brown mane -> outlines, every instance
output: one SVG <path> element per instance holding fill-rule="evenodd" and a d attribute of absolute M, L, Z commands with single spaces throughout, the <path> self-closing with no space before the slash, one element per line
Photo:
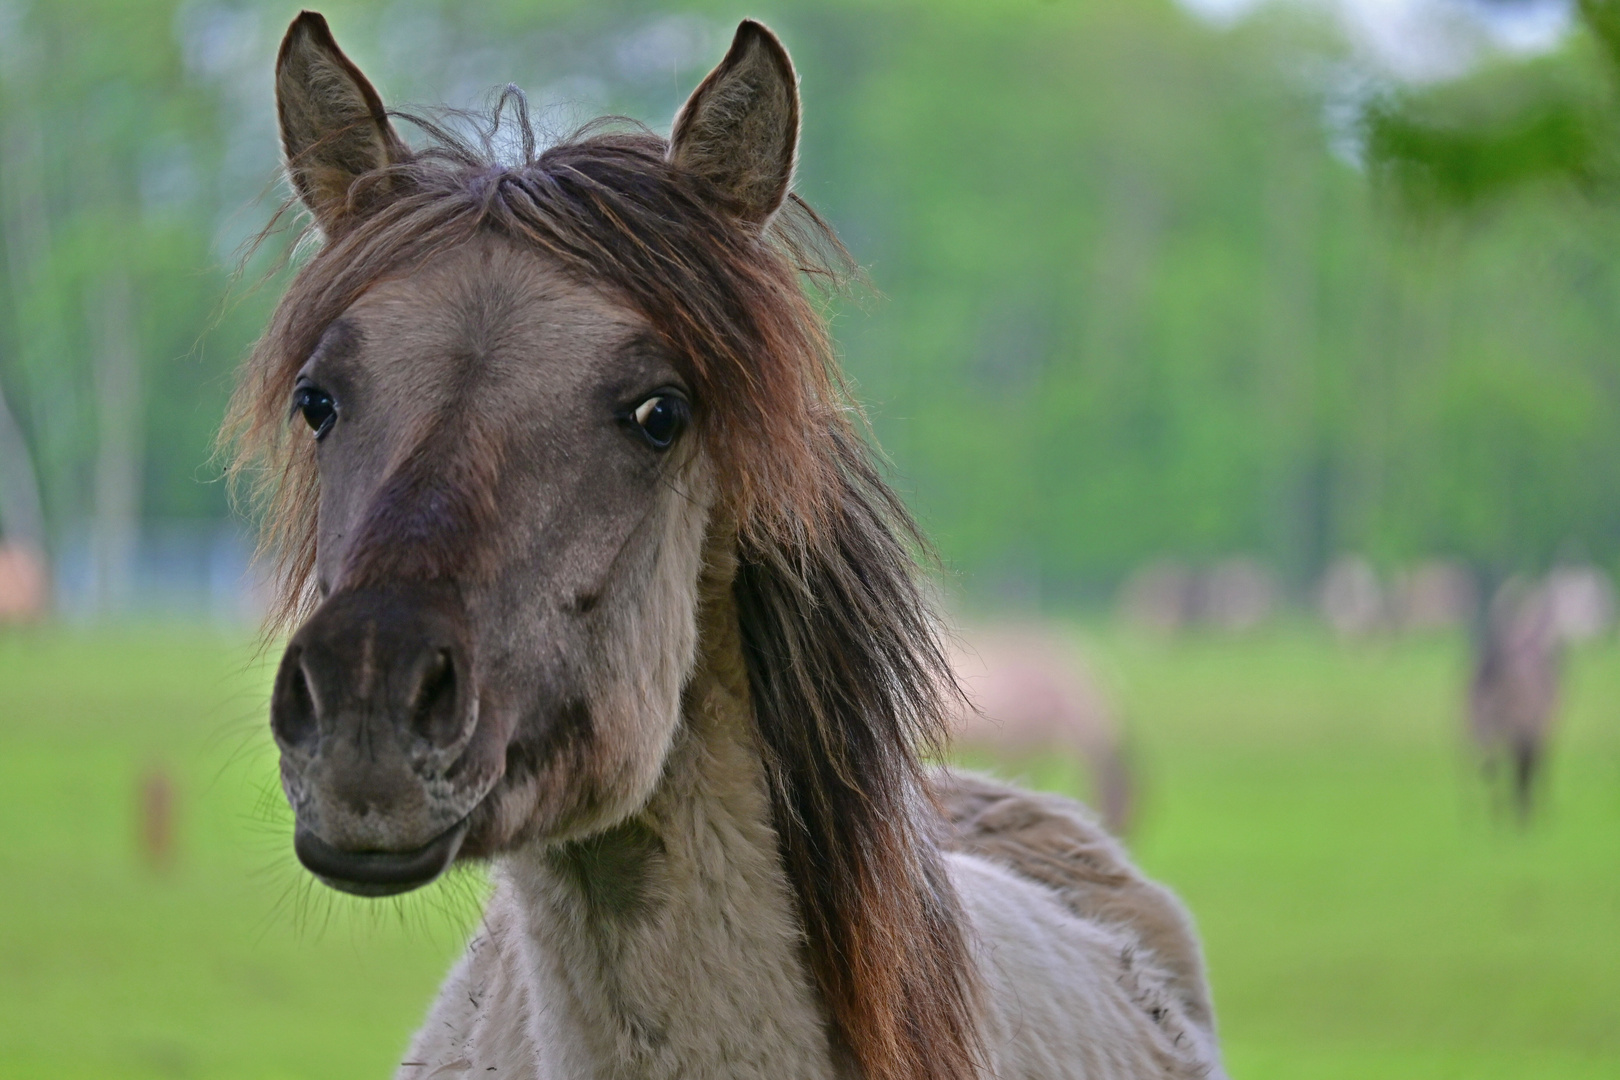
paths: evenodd
<path fill-rule="evenodd" d="M 803 279 L 838 277 L 849 259 L 828 227 L 796 197 L 776 215 L 762 237 L 724 215 L 706 182 L 669 166 L 666 141 L 644 130 L 597 126 L 539 152 L 535 147 L 520 94 L 507 92 L 523 140 L 518 164 L 500 166 L 490 148 L 502 109 L 498 106 L 478 147 L 420 119 L 433 144 L 402 162 L 363 176 L 349 189 L 350 206 L 372 208 L 313 254 L 294 279 L 243 372 L 223 436 L 235 447 L 232 478 L 255 480 L 263 514 L 262 538 L 279 571 L 274 625 L 294 625 L 311 606 L 316 476 L 310 439 L 288 439 L 287 409 L 293 378 L 327 327 L 371 286 L 489 229 L 533 246 L 586 279 L 615 289 L 648 319 L 691 383 L 704 444 L 720 481 L 723 518 L 737 523 L 741 560 L 735 591 L 782 857 L 804 922 L 811 966 L 843 1045 L 870 1080 L 976 1077 L 981 1059 L 974 984 L 957 901 L 938 854 L 918 751 L 937 743 L 944 722 L 940 688 L 953 685 L 908 553 L 918 534 L 855 430 L 822 318 Z"/>

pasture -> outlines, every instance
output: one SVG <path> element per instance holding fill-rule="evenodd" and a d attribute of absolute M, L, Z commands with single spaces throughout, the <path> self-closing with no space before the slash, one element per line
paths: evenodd
<path fill-rule="evenodd" d="M 1462 641 L 1443 637 L 1343 645 L 1298 625 L 1245 637 L 1152 641 L 1102 629 L 1082 632 L 1125 712 L 1145 790 L 1133 848 L 1143 864 L 1189 900 L 1205 936 L 1229 1069 L 1239 1078 L 1592 1078 L 1620 1075 L 1620 647 L 1607 643 L 1574 655 L 1541 818 L 1528 832 L 1494 818 L 1458 745 Z M 479 880 L 468 874 L 403 900 L 367 904 L 312 887 L 294 862 L 263 712 L 269 672 L 244 634 L 182 627 L 148 627 L 75 636 L 59 629 L 0 635 L 0 1077 L 385 1078 L 477 912 Z M 142 859 L 137 810 L 143 779 L 157 771 L 171 778 L 177 825 L 172 866 L 161 870 Z M 1039 760 L 1004 770 L 1050 788 L 1073 789 L 1080 771 L 1061 760 Z"/>

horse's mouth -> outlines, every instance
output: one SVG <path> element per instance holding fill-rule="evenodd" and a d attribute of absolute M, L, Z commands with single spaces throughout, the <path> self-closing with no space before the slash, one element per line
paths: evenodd
<path fill-rule="evenodd" d="M 407 851 L 346 851 L 333 846 L 301 826 L 295 830 L 294 847 L 300 862 L 328 886 L 357 896 L 380 897 L 402 894 L 430 883 L 450 866 L 459 850 L 470 826 L 470 815 L 420 848 Z"/>

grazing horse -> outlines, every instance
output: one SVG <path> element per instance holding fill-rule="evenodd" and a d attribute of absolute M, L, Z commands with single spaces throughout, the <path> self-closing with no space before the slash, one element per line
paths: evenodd
<path fill-rule="evenodd" d="M 515 163 L 440 130 L 413 150 L 317 14 L 294 21 L 277 58 L 277 106 L 290 180 L 325 239 L 296 274 L 246 368 L 227 428 L 241 469 L 263 479 L 268 543 L 280 559 L 280 614 L 293 632 L 273 684 L 270 719 L 300 862 L 331 887 L 367 897 L 398 894 L 430 882 L 457 860 L 488 860 L 495 886 L 484 919 L 401 1065 L 399 1077 L 640 1078 L 1189 1078 L 1221 1075 L 1198 944 L 1183 911 L 1071 803 L 927 770 L 920 756 L 946 725 L 948 666 L 911 562 L 914 528 L 873 467 L 804 277 L 836 269 L 841 248 L 790 190 L 800 117 L 797 78 L 780 42 L 751 20 L 677 115 L 671 137 L 598 125 L 540 152 L 523 120 Z"/>
<path fill-rule="evenodd" d="M 981 748 L 1002 757 L 1057 751 L 1071 756 L 1091 773 L 1091 796 L 1106 828 L 1117 837 L 1125 834 L 1130 823 L 1134 794 L 1121 731 L 1114 712 L 1076 650 L 1053 629 L 1037 626 L 1008 626 L 975 628 L 968 639 L 951 650 L 951 666 L 963 694 L 955 729 L 956 744 Z"/>
<path fill-rule="evenodd" d="M 1482 629 L 1468 695 L 1470 731 L 1492 785 L 1506 766 L 1511 801 L 1521 823 L 1529 820 L 1533 809 L 1536 780 L 1558 706 L 1564 642 L 1555 591 L 1545 583 L 1532 586 L 1517 578 L 1506 583 L 1493 599 Z"/>

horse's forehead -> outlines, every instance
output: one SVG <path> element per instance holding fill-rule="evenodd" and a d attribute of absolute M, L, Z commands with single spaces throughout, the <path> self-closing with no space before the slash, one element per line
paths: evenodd
<path fill-rule="evenodd" d="M 425 392 L 435 383 L 453 382 L 470 363 L 502 382 L 543 382 L 553 393 L 597 373 L 620 345 L 645 331 L 645 321 L 605 289 L 581 281 L 548 256 L 497 237 L 483 236 L 447 251 L 418 270 L 378 282 L 346 312 L 346 320 L 361 330 L 369 368 Z"/>

